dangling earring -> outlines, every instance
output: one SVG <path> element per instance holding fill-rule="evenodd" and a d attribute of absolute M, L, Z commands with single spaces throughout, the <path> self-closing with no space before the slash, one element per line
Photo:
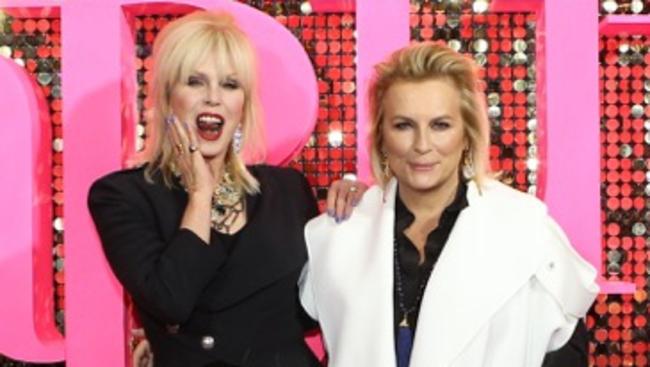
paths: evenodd
<path fill-rule="evenodd" d="M 388 164 L 388 158 L 387 154 L 383 151 L 381 153 L 381 160 L 380 165 L 382 169 L 382 171 L 384 175 L 387 179 L 391 177 L 391 172 L 390 168 Z"/>
<path fill-rule="evenodd" d="M 233 136 L 232 145 L 233 151 L 238 154 L 241 150 L 242 139 L 243 133 L 242 134 L 241 124 L 239 124 L 236 129 Z"/>
<path fill-rule="evenodd" d="M 472 159 L 472 154 L 469 148 L 468 148 L 463 151 L 463 160 L 462 173 L 464 178 L 469 181 L 469 180 L 473 179 L 476 173 L 474 168 L 473 157 Z"/>

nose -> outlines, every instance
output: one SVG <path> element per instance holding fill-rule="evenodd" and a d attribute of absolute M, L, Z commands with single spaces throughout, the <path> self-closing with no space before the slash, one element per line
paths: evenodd
<path fill-rule="evenodd" d="M 416 153 L 421 154 L 425 154 L 431 151 L 433 146 L 431 134 L 427 131 L 422 129 L 417 129 L 415 133 L 414 145 L 413 148 Z"/>
<path fill-rule="evenodd" d="M 205 99 L 204 101 L 206 105 L 211 106 L 218 106 L 221 102 L 221 91 L 220 91 L 218 86 L 216 87 L 207 88 L 206 91 Z"/>

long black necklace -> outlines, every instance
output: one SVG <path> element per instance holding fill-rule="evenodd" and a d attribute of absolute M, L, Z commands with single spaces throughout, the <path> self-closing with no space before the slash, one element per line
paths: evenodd
<path fill-rule="evenodd" d="M 424 290 L 433 269 L 429 269 L 426 275 L 420 279 L 415 300 L 411 306 L 407 308 L 405 304 L 405 299 L 402 282 L 402 271 L 400 263 L 397 238 L 394 241 L 394 261 L 395 283 L 397 294 L 398 307 L 402 316 L 400 323 L 398 325 L 398 330 L 396 350 L 397 354 L 397 367 L 408 367 L 413 343 L 413 330 L 415 325 L 410 325 L 408 319 L 409 314 L 417 309 L 423 296 Z"/>

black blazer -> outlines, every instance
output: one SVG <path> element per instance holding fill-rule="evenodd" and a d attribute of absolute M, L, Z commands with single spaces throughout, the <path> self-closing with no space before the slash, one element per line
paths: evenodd
<path fill-rule="evenodd" d="M 212 232 L 209 246 L 191 231 L 178 228 L 187 202 L 187 195 L 177 183 L 172 190 L 164 186 L 160 176 L 154 177 L 154 184 L 145 180 L 143 168 L 115 172 L 96 181 L 91 187 L 88 204 L 108 261 L 119 280 L 132 297 L 153 350 L 156 366 L 230 366 L 289 367 L 318 366 L 316 360 L 304 343 L 303 336 L 306 323 L 297 298 L 296 282 L 307 258 L 302 228 L 308 220 L 317 214 L 316 202 L 304 177 L 295 170 L 265 166 L 252 166 L 249 171 L 260 181 L 261 195 L 246 196 L 248 222 L 242 230 L 233 236 Z"/>

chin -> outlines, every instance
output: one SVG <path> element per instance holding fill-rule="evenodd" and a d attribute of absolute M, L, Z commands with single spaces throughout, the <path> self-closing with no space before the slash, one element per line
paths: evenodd
<path fill-rule="evenodd" d="M 429 179 L 410 179 L 406 180 L 399 180 L 399 184 L 406 186 L 416 191 L 429 191 L 435 189 L 438 185 L 437 180 Z"/>
<path fill-rule="evenodd" d="M 415 186 L 424 188 L 425 187 L 431 187 L 437 185 L 440 181 L 440 175 L 433 172 L 429 172 L 425 173 L 414 173 L 408 178 L 414 187 Z"/>
<path fill-rule="evenodd" d="M 225 153 L 226 148 L 222 142 L 218 140 L 216 141 L 210 141 L 200 140 L 199 142 L 201 149 L 201 153 L 206 156 L 215 156 Z"/>
<path fill-rule="evenodd" d="M 428 192 L 436 190 L 439 186 L 435 184 L 422 184 L 420 185 L 414 185 L 412 186 L 413 190 L 421 192 Z"/>
<path fill-rule="evenodd" d="M 210 149 L 201 149 L 201 153 L 204 158 L 207 159 L 213 159 L 219 156 L 224 154 L 224 152 L 220 150 Z"/>

